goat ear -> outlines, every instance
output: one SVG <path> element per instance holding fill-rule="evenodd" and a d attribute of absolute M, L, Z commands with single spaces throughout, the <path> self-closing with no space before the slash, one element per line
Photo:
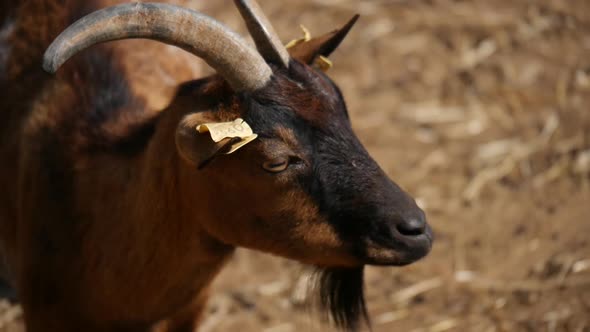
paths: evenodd
<path fill-rule="evenodd" d="M 209 134 L 202 134 L 197 131 L 196 127 L 205 123 L 214 123 L 220 121 L 210 112 L 202 112 L 188 115 L 181 121 L 177 128 L 176 135 L 176 145 L 181 157 L 195 167 L 201 169 L 204 167 L 218 155 L 226 152 L 231 146 L 233 142 L 229 139 L 218 142 L 214 142 Z"/>
<path fill-rule="evenodd" d="M 341 28 L 333 31 L 322 36 L 298 43 L 288 49 L 292 58 L 308 64 L 313 64 L 317 57 L 320 56 L 328 57 L 341 43 L 355 24 L 359 17 L 358 13 L 345 25 Z"/>

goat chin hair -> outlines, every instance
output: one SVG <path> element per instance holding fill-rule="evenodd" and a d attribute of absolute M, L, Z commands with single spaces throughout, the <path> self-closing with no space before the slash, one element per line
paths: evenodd
<path fill-rule="evenodd" d="M 322 314 L 326 318 L 330 319 L 333 324 L 342 331 L 353 332 L 359 331 L 362 323 L 365 323 L 370 329 L 370 323 L 367 311 L 364 295 L 364 267 L 357 268 L 324 268 L 316 270 L 312 286 L 318 294 L 317 303 Z"/>

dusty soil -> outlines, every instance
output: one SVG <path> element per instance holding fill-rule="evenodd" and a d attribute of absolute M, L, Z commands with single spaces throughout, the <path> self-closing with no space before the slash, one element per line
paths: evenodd
<path fill-rule="evenodd" d="M 425 210 L 437 236 L 434 250 L 427 259 L 405 268 L 368 268 L 366 275 L 367 299 L 375 332 L 394 331 L 590 331 L 590 2 L 586 0 L 384 0 L 362 1 L 344 0 L 260 1 L 285 41 L 300 37 L 299 24 L 304 24 L 315 35 L 339 26 L 358 11 L 363 17 L 342 47 L 331 57 L 335 65 L 330 74 L 343 90 L 351 112 L 354 128 L 373 156 L 391 176 L 416 197 Z M 332 331 L 329 326 L 310 311 L 303 291 L 307 269 L 292 262 L 244 250 L 239 252 L 217 280 L 202 331 Z M 204 11 L 244 32 L 230 1 L 204 3 Z M 19 308 L 0 304 L 0 331 L 19 331 Z"/>

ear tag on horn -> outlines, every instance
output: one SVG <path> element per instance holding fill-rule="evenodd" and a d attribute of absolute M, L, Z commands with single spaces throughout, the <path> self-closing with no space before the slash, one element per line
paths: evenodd
<path fill-rule="evenodd" d="M 232 122 L 212 123 L 208 123 L 197 126 L 196 129 L 200 134 L 206 133 L 210 133 L 212 139 L 216 144 L 227 139 L 229 146 L 225 147 L 225 145 L 222 153 L 227 154 L 233 153 L 242 147 L 256 139 L 259 135 L 254 134 L 250 126 L 242 119 L 239 118 Z"/>
<path fill-rule="evenodd" d="M 300 29 L 301 29 L 303 33 L 303 37 L 298 39 L 295 39 L 289 42 L 285 47 L 288 49 L 293 47 L 296 45 L 306 42 L 310 41 L 312 39 L 311 34 L 307 28 L 303 25 L 300 25 Z"/>
<path fill-rule="evenodd" d="M 291 48 L 302 43 L 309 42 L 312 38 L 310 31 L 303 25 L 300 25 L 300 29 L 301 29 L 303 33 L 303 37 L 290 41 L 286 46 L 287 49 Z M 334 63 L 325 56 L 321 55 L 314 61 L 314 65 L 324 72 L 326 72 L 332 68 Z"/>
<path fill-rule="evenodd" d="M 322 55 L 320 55 L 314 62 L 317 67 L 324 72 L 326 72 L 332 68 L 333 66 L 333 62 L 326 57 Z"/>

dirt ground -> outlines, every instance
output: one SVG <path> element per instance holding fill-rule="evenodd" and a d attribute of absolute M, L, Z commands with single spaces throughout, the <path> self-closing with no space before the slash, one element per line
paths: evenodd
<path fill-rule="evenodd" d="M 590 331 L 590 2 L 586 0 L 366 0 L 311 0 L 285 1 L 259 0 L 285 42 L 300 36 L 299 24 L 304 24 L 315 36 L 345 23 L 356 12 L 363 16 L 342 47 L 331 57 L 335 65 L 329 74 L 340 85 L 347 100 L 355 130 L 373 156 L 395 181 L 412 193 L 425 210 L 437 236 L 433 252 L 424 260 L 405 268 L 368 268 L 366 275 L 367 298 L 374 332 L 511 331 Z M 333 331 L 309 307 L 305 290 L 306 268 L 289 261 L 240 249 L 216 282 L 201 331 L 262 331 L 266 332 Z M 204 1 L 203 10 L 241 32 L 245 31 L 230 1 Z M 20 331 L 20 309 L 0 303 L 0 331 Z"/>

